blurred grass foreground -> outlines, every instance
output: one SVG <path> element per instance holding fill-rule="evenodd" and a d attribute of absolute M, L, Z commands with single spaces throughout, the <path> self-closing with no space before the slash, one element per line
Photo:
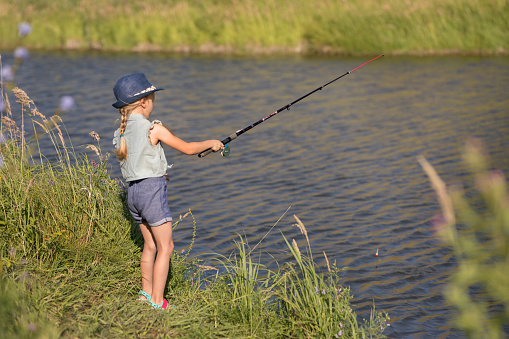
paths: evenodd
<path fill-rule="evenodd" d="M 419 161 L 429 177 L 443 211 L 434 219 L 434 227 L 439 238 L 451 247 L 454 252 L 458 267 L 452 275 L 444 293 L 446 298 L 456 310 L 455 325 L 471 338 L 503 339 L 509 335 L 509 194 L 506 180 L 502 171 L 491 169 L 487 152 L 482 142 L 476 138 L 467 142 L 464 152 L 464 158 L 473 175 L 472 182 L 452 185 L 449 189 L 428 162 L 422 156 Z"/>
<path fill-rule="evenodd" d="M 95 49 L 113 51 L 160 51 L 186 53 L 264 54 L 277 53 L 330 54 L 356 55 L 363 54 L 408 54 L 412 55 L 453 54 L 506 55 L 509 50 L 509 3 L 505 0 L 424 0 L 420 1 L 398 0 L 330 0 L 318 1 L 296 0 L 227 0 L 223 1 L 207 0 L 138 1 L 94 0 L 58 0 L 54 1 L 32 0 L 0 0 L 0 48 L 9 49 L 17 45 L 18 36 L 17 27 L 20 22 L 30 24 L 35 30 L 26 40 L 26 47 L 33 49 Z"/>
<path fill-rule="evenodd" d="M 214 266 L 206 265 L 190 256 L 198 224 L 190 210 L 173 224 L 176 228 L 187 222 L 194 230 L 192 242 L 185 248 L 176 250 L 173 256 L 165 297 L 176 307 L 169 311 L 155 310 L 135 299 L 141 284 L 139 264 L 143 239 L 138 228 L 129 215 L 123 183 L 112 179 L 108 172 L 109 165 L 99 145 L 100 137 L 92 131 L 94 143 L 87 146 L 92 155 L 76 154 L 59 114 L 48 117 L 40 112 L 26 93 L 16 86 L 12 90 L 17 102 L 12 106 L 7 93 L 1 93 L 0 183 L 0 333 L 2 338 L 54 338 L 179 337 L 206 338 L 229 337 L 295 338 L 300 337 L 382 338 L 388 316 L 373 309 L 368 319 L 363 320 L 352 310 L 350 289 L 340 285 L 336 264 L 327 262 L 327 268 L 320 272 L 314 262 L 305 227 L 296 216 L 296 223 L 307 246 L 299 248 L 295 240 L 285 240 L 292 258 L 275 271 L 254 260 L 248 240 L 239 236 L 236 251 L 229 256 L 217 257 Z M 50 154 L 41 154 L 39 146 L 43 139 L 52 143 L 55 151 Z M 19 114 L 13 114 L 16 108 L 20 109 Z"/>

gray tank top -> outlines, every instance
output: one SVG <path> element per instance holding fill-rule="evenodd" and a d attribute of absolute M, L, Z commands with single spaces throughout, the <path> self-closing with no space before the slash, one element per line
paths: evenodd
<path fill-rule="evenodd" d="M 152 145 L 149 138 L 149 132 L 155 123 L 162 123 L 157 120 L 151 122 L 145 118 L 142 114 L 131 114 L 128 118 L 126 128 L 123 134 L 127 145 L 127 158 L 120 162 L 120 166 L 123 177 L 127 182 L 152 177 L 161 177 L 167 172 L 167 161 L 162 147 L 159 141 L 158 145 Z M 113 143 L 117 150 L 120 145 L 120 129 L 117 129 L 114 134 Z"/>

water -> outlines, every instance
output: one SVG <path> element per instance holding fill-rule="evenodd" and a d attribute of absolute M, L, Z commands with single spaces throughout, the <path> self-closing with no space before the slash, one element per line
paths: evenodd
<path fill-rule="evenodd" d="M 451 251 L 439 243 L 433 235 L 429 220 L 440 210 L 429 183 L 415 158 L 424 154 L 447 183 L 465 178 L 466 171 L 460 159 L 461 146 L 470 136 L 479 136 L 487 144 L 494 166 L 508 172 L 509 119 L 509 59 L 503 58 L 448 57 L 405 58 L 383 57 L 359 69 L 253 129 L 231 143 L 232 153 L 227 159 L 214 153 L 202 159 L 186 156 L 166 147 L 167 162 L 175 164 L 170 171 L 169 200 L 173 215 L 184 214 L 190 207 L 197 221 L 197 238 L 192 253 L 208 261 L 217 253 L 229 255 L 240 233 L 254 246 L 265 236 L 258 248 L 262 262 L 272 266 L 291 259 L 280 232 L 303 248 L 306 241 L 295 226 L 294 213 L 306 226 L 315 258 L 324 269 L 323 252 L 340 267 L 348 266 L 349 270 L 342 273 L 343 283 L 352 288 L 354 309 L 366 318 L 373 301 L 391 316 L 391 325 L 384 333 L 393 338 L 426 337 L 449 338 L 462 336 L 450 324 L 451 311 L 440 294 L 455 264 Z M 118 77 L 142 70 L 152 83 L 167 90 L 157 93 L 153 116 L 187 142 L 213 138 L 222 139 L 371 58 L 234 58 L 88 53 L 33 53 L 18 74 L 17 83 L 35 102 L 42 113 L 52 115 L 62 95 L 73 95 L 77 108 L 63 117 L 74 147 L 80 152 L 94 140 L 87 134 L 95 130 L 101 137 L 100 144 L 104 152 L 112 152 L 111 138 L 119 113 L 110 105 L 115 101 L 111 90 Z M 191 223 L 187 222 L 175 232 L 177 250 L 189 245 L 192 235 Z M 121 176 L 116 162 L 112 158 L 112 175 Z M 9 54 L 3 54 L 3 64 L 9 63 Z M 53 147 L 46 144 L 49 153 Z"/>

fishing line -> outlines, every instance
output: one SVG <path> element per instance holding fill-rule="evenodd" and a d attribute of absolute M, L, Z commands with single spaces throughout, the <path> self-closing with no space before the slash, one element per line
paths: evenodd
<path fill-rule="evenodd" d="M 282 107 L 276 111 L 272 113 L 250 125 L 242 129 L 237 131 L 221 141 L 225 146 L 221 153 L 225 157 L 230 154 L 230 148 L 228 144 L 230 142 L 251 129 L 274 116 L 284 110 L 289 110 L 291 106 L 320 90 L 332 83 L 338 80 L 360 68 L 384 55 L 382 53 L 376 57 L 345 73 L 332 80 L 308 93 L 292 102 Z M 198 157 L 202 158 L 212 152 L 212 148 L 210 148 L 198 154 Z"/>

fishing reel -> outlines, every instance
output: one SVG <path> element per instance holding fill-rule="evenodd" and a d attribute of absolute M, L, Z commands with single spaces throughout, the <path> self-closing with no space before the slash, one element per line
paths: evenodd
<path fill-rule="evenodd" d="M 224 157 L 228 157 L 230 154 L 230 148 L 228 144 L 227 143 L 221 151 L 221 155 Z"/>

